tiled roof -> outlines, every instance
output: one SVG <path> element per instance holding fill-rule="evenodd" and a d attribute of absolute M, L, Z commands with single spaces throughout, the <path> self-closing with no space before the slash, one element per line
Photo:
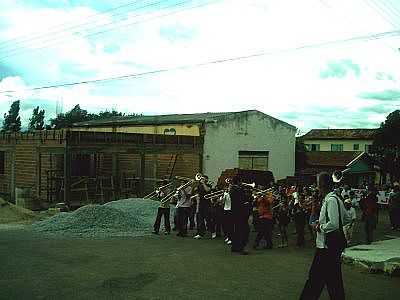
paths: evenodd
<path fill-rule="evenodd" d="M 313 129 L 304 135 L 300 137 L 301 140 L 334 139 L 350 139 L 373 140 L 377 129 Z"/>
<path fill-rule="evenodd" d="M 355 151 L 315 151 L 311 152 L 304 152 L 305 158 L 305 162 L 306 166 L 311 167 L 315 166 L 338 167 L 345 167 L 355 159 L 365 152 Z"/>
<path fill-rule="evenodd" d="M 80 122 L 74 124 L 75 127 L 94 126 L 109 126 L 132 125 L 148 125 L 171 124 L 191 124 L 196 123 L 211 122 L 218 119 L 236 114 L 253 113 L 259 113 L 264 115 L 294 129 L 294 126 L 283 121 L 276 119 L 271 116 L 265 114 L 256 110 L 246 110 L 248 111 L 230 112 L 213 112 L 190 114 L 180 114 L 158 115 L 150 115 L 127 117 L 116 117 L 108 119 Z"/>

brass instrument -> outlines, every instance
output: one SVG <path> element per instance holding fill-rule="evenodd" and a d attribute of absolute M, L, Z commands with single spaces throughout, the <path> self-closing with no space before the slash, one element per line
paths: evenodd
<path fill-rule="evenodd" d="M 257 191 L 255 192 L 253 192 L 253 196 L 259 196 L 264 195 L 268 193 L 272 192 L 272 188 L 268 188 L 270 189 L 263 190 L 257 189 L 253 189 Z"/>
<path fill-rule="evenodd" d="M 340 183 L 343 178 L 344 174 L 348 172 L 349 170 L 350 172 L 350 168 L 348 168 L 342 171 L 334 171 L 332 175 L 333 182 L 336 183 Z"/>
<path fill-rule="evenodd" d="M 149 199 L 156 195 L 162 190 L 168 188 L 173 185 L 173 182 L 171 182 L 167 184 L 156 188 L 153 192 L 149 194 L 144 196 L 144 199 Z"/>
<path fill-rule="evenodd" d="M 240 182 L 241 185 L 251 187 L 253 189 L 255 189 L 256 184 L 254 183 L 256 182 L 250 183 L 252 184 L 242 182 L 241 184 Z"/>
<path fill-rule="evenodd" d="M 225 192 L 224 190 L 221 190 L 211 193 L 205 195 L 204 198 L 204 199 L 209 200 L 211 200 L 215 198 L 221 197 Z"/>

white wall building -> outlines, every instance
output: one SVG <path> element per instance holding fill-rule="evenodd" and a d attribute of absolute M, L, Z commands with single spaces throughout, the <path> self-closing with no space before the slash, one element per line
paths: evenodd
<path fill-rule="evenodd" d="M 276 180 L 284 178 L 287 176 L 293 176 L 295 171 L 295 138 L 296 128 L 282 121 L 278 120 L 256 110 L 228 114 L 222 117 L 217 117 L 205 123 L 204 147 L 203 156 L 203 170 L 205 174 L 209 175 L 210 179 L 215 182 L 223 170 L 237 167 L 245 169 L 267 170 L 272 171 Z"/>
<path fill-rule="evenodd" d="M 197 162 L 192 165 L 198 167 L 193 172 L 201 171 L 209 176 L 210 180 L 215 182 L 224 170 L 236 168 L 272 171 L 276 181 L 295 174 L 295 140 L 296 127 L 256 110 L 247 110 L 249 111 L 212 113 L 183 114 L 125 117 L 76 123 L 73 130 L 86 131 L 97 131 L 171 135 L 184 136 L 198 136 L 203 137 L 203 150 Z"/>

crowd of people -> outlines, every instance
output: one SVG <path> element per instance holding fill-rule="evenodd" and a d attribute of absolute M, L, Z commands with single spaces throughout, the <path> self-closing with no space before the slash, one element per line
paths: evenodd
<path fill-rule="evenodd" d="M 315 244 L 316 232 L 313 227 L 320 217 L 320 213 L 323 202 L 323 197 L 315 184 L 307 186 L 293 186 L 275 185 L 271 187 L 261 186 L 253 186 L 248 183 L 241 182 L 239 177 L 228 179 L 224 190 L 216 190 L 210 183 L 207 176 L 202 175 L 200 180 L 193 180 L 178 187 L 172 195 L 168 197 L 169 191 L 158 190 L 157 196 L 160 200 L 160 205 L 154 225 L 154 234 L 159 234 L 162 216 L 164 219 L 165 234 L 170 234 L 174 229 L 179 237 L 188 237 L 191 230 L 195 230 L 194 239 L 202 239 L 208 236 L 212 239 L 223 237 L 224 242 L 231 247 L 232 251 L 247 255 L 245 247 L 249 242 L 249 219 L 252 219 L 252 225 L 257 234 L 252 245 L 254 249 L 264 248 L 269 249 L 273 247 L 272 237 L 273 227 L 278 228 L 281 241 L 279 247 L 288 247 L 288 226 L 291 221 L 295 225 L 296 247 L 304 247 L 306 243 L 305 235 L 307 231 L 311 237 L 310 244 Z M 337 183 L 334 192 L 343 204 L 351 222 L 343 226 L 343 231 L 349 246 L 353 243 L 353 231 L 357 221 L 357 214 L 361 214 L 361 219 L 364 224 L 365 242 L 369 245 L 373 240 L 373 232 L 376 227 L 378 215 L 377 190 L 372 184 L 368 185 L 362 195 L 357 198 L 350 186 Z M 400 230 L 400 197 L 399 184 L 394 184 L 389 197 L 389 212 L 393 230 Z M 170 208 L 172 204 L 176 206 L 172 230 L 170 223 Z"/>
<path fill-rule="evenodd" d="M 372 243 L 374 230 L 377 224 L 379 211 L 377 187 L 369 183 L 358 196 L 350 186 L 341 184 L 341 179 L 327 173 L 322 173 L 317 176 L 317 183 L 309 186 L 293 186 L 273 185 L 272 187 L 260 186 L 243 182 L 237 176 L 227 180 L 224 190 L 216 191 L 208 181 L 208 177 L 203 175 L 197 180 L 192 180 L 180 186 L 169 195 L 159 189 L 157 195 L 160 199 L 160 205 L 154 227 L 154 234 L 159 234 L 161 219 L 164 215 L 165 233 L 171 234 L 170 217 L 170 204 L 175 203 L 174 228 L 180 238 L 189 236 L 188 230 L 196 229 L 193 239 L 204 239 L 209 231 L 211 239 L 223 236 L 225 244 L 230 245 L 232 253 L 247 255 L 246 247 L 249 242 L 250 218 L 257 233 L 253 243 L 253 249 L 269 249 L 273 248 L 272 232 L 275 225 L 279 228 L 280 243 L 279 247 L 288 247 L 288 226 L 290 222 L 294 223 L 297 247 L 305 247 L 305 232 L 309 231 L 311 237 L 310 241 L 316 249 L 306 282 L 299 299 L 318 299 L 324 287 L 326 286 L 331 299 L 345 299 L 345 295 L 341 267 L 341 256 L 346 247 L 353 243 L 353 230 L 358 219 L 356 214 L 361 213 L 366 244 Z M 388 207 L 392 230 L 400 230 L 400 185 L 394 182 L 389 194 Z"/>

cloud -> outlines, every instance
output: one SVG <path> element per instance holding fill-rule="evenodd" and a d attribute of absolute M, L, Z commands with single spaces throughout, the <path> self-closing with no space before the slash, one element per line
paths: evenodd
<path fill-rule="evenodd" d="M 375 78 L 378 80 L 383 80 L 396 81 L 395 77 L 391 74 L 388 74 L 384 72 L 377 72 Z"/>
<path fill-rule="evenodd" d="M 343 60 L 331 62 L 328 63 L 326 69 L 321 71 L 320 73 L 320 77 L 324 79 L 331 78 L 343 78 L 349 75 L 351 72 L 354 76 L 359 77 L 361 76 L 361 69 L 359 65 L 354 63 L 351 59 L 343 59 Z"/>
<path fill-rule="evenodd" d="M 64 112 L 79 103 L 82 108 L 95 112 L 113 107 L 124 112 L 145 113 L 187 113 L 257 109 L 300 127 L 355 126 L 374 126 L 384 113 L 377 110 L 364 111 L 360 109 L 377 105 L 376 100 L 357 97 L 367 88 L 373 90 L 395 90 L 392 80 L 378 80 L 387 74 L 399 79 L 399 56 L 386 46 L 372 42 L 367 44 L 347 44 L 330 47 L 287 52 L 249 59 L 133 78 L 128 80 L 46 90 L 35 93 L 17 93 L 5 98 L 0 94 L 0 110 L 8 109 L 10 99 L 20 99 L 28 117 L 36 103 L 43 103 L 47 115 L 54 115 L 56 103 L 63 103 Z M 299 3 L 287 0 L 283 1 L 248 0 L 244 1 L 224 1 L 135 25 L 137 11 L 125 11 L 126 18 L 118 29 L 105 34 L 88 37 L 83 35 L 97 30 L 81 30 L 81 35 L 66 32 L 58 38 L 64 42 L 37 52 L 34 48 L 44 46 L 37 41 L 24 47 L 25 54 L 6 59 L 6 65 L 11 71 L 0 84 L 0 90 L 32 88 L 36 86 L 117 76 L 198 63 L 261 52 L 277 51 L 307 44 L 356 36 L 372 32 L 387 31 L 384 23 L 379 16 L 368 16 L 368 22 L 364 22 L 366 18 L 362 7 L 357 7 L 354 1 L 342 1 L 354 18 L 355 26 L 348 26 L 323 5 Z M 22 1 L 2 0 L 0 4 L 0 39 L 5 40 L 16 36 L 45 31 L 61 23 L 79 19 L 84 20 L 89 16 L 122 3 L 88 0 L 50 1 Z M 117 20 L 108 12 L 98 23 L 101 29 L 108 22 Z M 321 80 L 322 76 L 333 78 L 338 80 Z M 377 55 L 383 59 L 376 60 Z"/>
<path fill-rule="evenodd" d="M 396 101 L 400 100 L 400 90 L 390 89 L 388 90 L 381 91 L 375 92 L 365 92 L 361 93 L 358 95 L 360 98 L 367 99 L 373 99 L 383 101 Z"/>

